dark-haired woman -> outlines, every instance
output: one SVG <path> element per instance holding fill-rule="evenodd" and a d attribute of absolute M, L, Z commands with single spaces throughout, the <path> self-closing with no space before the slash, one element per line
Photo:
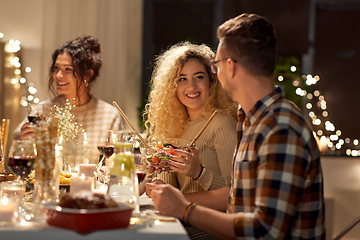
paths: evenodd
<path fill-rule="evenodd" d="M 101 100 L 96 98 L 90 93 L 91 87 L 98 76 L 100 68 L 102 64 L 102 60 L 99 54 L 101 50 L 99 41 L 91 36 L 84 36 L 64 43 L 60 48 L 55 50 L 52 56 L 48 85 L 49 89 L 56 97 L 40 103 L 37 107 L 40 113 L 45 116 L 49 116 L 52 105 L 64 106 L 67 99 L 73 106 L 71 112 L 74 116 L 73 121 L 81 125 L 86 132 L 87 136 L 90 163 L 97 163 L 99 158 L 99 152 L 97 149 L 97 139 L 100 131 L 111 129 L 115 131 L 122 129 L 122 120 L 121 116 L 113 106 Z M 24 119 L 17 128 L 14 133 L 14 139 L 26 139 L 34 137 L 34 132 L 30 122 Z"/>

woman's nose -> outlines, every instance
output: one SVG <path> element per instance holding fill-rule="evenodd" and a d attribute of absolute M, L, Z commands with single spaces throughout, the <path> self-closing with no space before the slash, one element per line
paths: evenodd
<path fill-rule="evenodd" d="M 58 70 L 55 75 L 55 76 L 59 78 L 59 77 L 63 77 L 63 74 L 61 70 Z"/>
<path fill-rule="evenodd" d="M 192 79 L 191 78 L 189 82 L 188 80 L 188 88 L 190 88 L 192 90 L 196 88 L 196 82 Z"/>

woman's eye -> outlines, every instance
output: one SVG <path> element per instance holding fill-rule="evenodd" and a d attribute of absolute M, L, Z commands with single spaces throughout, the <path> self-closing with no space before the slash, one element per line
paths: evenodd
<path fill-rule="evenodd" d="M 179 82 L 187 80 L 186 78 L 181 78 L 177 81 Z"/>
<path fill-rule="evenodd" d="M 72 73 L 73 69 L 71 68 L 66 68 L 66 71 L 71 71 Z"/>
<path fill-rule="evenodd" d="M 196 79 L 203 79 L 205 77 L 202 75 L 198 75 L 200 76 L 196 76 Z"/>

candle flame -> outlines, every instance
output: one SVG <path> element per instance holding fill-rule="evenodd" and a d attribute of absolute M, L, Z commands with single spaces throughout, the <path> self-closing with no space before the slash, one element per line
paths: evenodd
<path fill-rule="evenodd" d="M 84 180 L 85 180 L 85 174 L 83 172 L 81 175 L 81 179 Z"/>

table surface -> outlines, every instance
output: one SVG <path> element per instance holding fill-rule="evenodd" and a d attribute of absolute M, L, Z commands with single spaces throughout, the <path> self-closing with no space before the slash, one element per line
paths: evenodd
<path fill-rule="evenodd" d="M 144 239 L 169 240 L 167 239 L 176 240 L 189 240 L 189 238 L 186 231 L 179 220 L 174 218 L 163 218 L 159 217 L 151 224 L 135 225 L 131 225 L 127 228 L 107 230 L 98 231 L 83 235 L 73 231 L 55 227 L 48 225 L 44 219 L 40 221 L 31 221 L 23 223 L 17 223 L 12 226 L 0 226 L 0 240 L 40 240 L 44 239 L 57 240 L 79 240 L 77 239 L 86 240 L 100 240 L 104 239 L 108 240 L 115 239 L 125 239 L 129 240 L 136 239 Z M 140 210 L 153 211 L 153 205 L 149 204 L 142 205 Z M 147 200 L 146 198 L 140 200 Z"/>
<path fill-rule="evenodd" d="M 125 239 L 129 240 L 134 239 L 160 239 L 169 240 L 167 239 L 176 240 L 188 240 L 189 238 L 180 221 L 176 219 L 174 222 L 159 222 L 155 221 L 153 225 L 145 227 L 141 226 L 132 225 L 127 228 L 110 230 L 98 231 L 83 235 L 77 233 L 73 231 L 50 226 L 45 222 L 29 222 L 9 227 L 0 227 L 0 233 L 1 239 L 5 240 L 9 239 L 14 240 L 37 240 L 41 239 L 62 240 L 72 240 L 83 239 L 90 240 L 94 239 L 99 240 L 104 239 L 108 240 L 113 239 Z"/>

